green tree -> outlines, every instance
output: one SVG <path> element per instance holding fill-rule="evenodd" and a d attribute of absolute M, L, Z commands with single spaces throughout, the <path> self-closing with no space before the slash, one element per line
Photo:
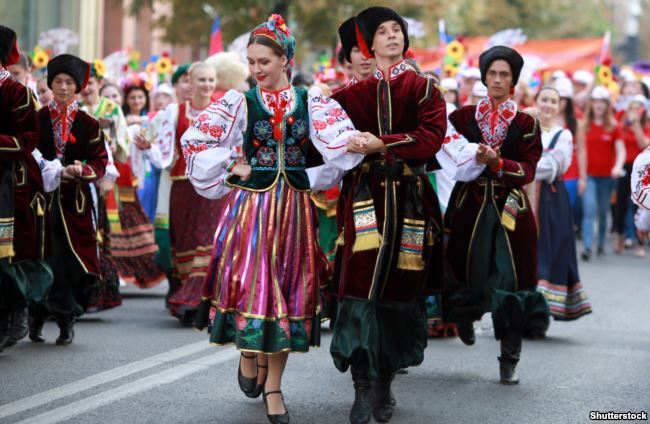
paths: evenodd
<path fill-rule="evenodd" d="M 606 0 L 591 0 L 585 1 L 563 0 L 492 0 L 486 1 L 464 0 L 457 0 L 448 7 L 444 15 L 448 23 L 449 31 L 455 34 L 462 34 L 470 36 L 479 35 L 486 36 L 507 28 L 521 27 L 530 39 L 586 37 L 602 34 L 609 25 L 608 18 L 608 5 Z"/>
<path fill-rule="evenodd" d="M 183 44 L 198 48 L 208 46 L 213 17 L 205 10 L 211 8 L 220 16 L 224 42 L 228 43 L 241 34 L 259 24 L 271 13 L 282 13 L 301 42 L 316 48 L 331 47 L 337 43 L 337 29 L 342 21 L 369 6 L 376 4 L 376 0 L 353 0 L 339 3 L 328 0 L 295 1 L 287 0 L 161 0 L 171 5 L 172 13 L 158 18 L 154 25 L 163 29 L 165 41 L 177 44 Z M 430 15 L 433 10 L 437 11 L 443 0 L 405 0 L 400 3 L 399 10 L 405 16 L 416 18 Z M 136 16 L 144 8 L 153 8 L 153 0 L 130 0 L 129 13 Z"/>

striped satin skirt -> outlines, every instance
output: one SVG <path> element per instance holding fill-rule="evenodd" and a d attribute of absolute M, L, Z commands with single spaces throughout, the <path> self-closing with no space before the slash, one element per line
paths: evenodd
<path fill-rule="evenodd" d="M 281 177 L 275 186 L 265 192 L 255 192 L 236 188 L 227 196 L 216 230 L 211 262 L 203 293 L 213 299 L 211 313 L 211 342 L 218 344 L 236 343 L 237 349 L 254 352 L 273 353 L 293 351 L 304 352 L 320 343 L 320 320 L 319 291 L 328 270 L 327 261 L 319 245 L 317 230 L 317 212 L 308 192 L 295 191 Z"/>

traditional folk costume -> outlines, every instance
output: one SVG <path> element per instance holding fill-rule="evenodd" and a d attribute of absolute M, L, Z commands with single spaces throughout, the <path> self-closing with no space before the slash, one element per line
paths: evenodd
<path fill-rule="evenodd" d="M 122 305 L 122 298 L 119 290 L 120 282 L 117 266 L 112 256 L 111 241 L 111 235 L 121 233 L 117 194 L 113 189 L 115 182 L 119 176 L 108 141 L 105 137 L 105 146 L 108 158 L 105 175 L 94 183 L 91 187 L 93 198 L 96 203 L 99 254 L 100 264 L 100 277 L 91 295 L 87 309 L 88 314 L 114 308 Z M 105 183 L 112 188 L 103 194 L 101 188 Z"/>
<path fill-rule="evenodd" d="M 340 184 L 325 191 L 312 193 L 312 199 L 318 209 L 319 235 L 319 242 L 334 272 L 330 282 L 324 286 L 321 295 L 321 303 L 323 320 L 330 319 L 330 328 L 332 328 L 336 319 L 338 307 L 336 296 L 338 292 L 340 272 L 342 264 L 341 257 L 343 250 L 339 242 L 340 226 L 337 219 L 336 211 L 340 194 Z M 354 16 L 341 24 L 338 30 L 343 52 L 347 61 L 351 63 L 351 52 L 353 48 L 358 46 Z M 339 88 L 335 92 L 356 84 L 360 81 L 353 75 L 346 85 Z"/>
<path fill-rule="evenodd" d="M 108 206 L 112 204 L 111 196 L 117 200 L 119 227 L 113 226 L 116 230 L 110 234 L 110 254 L 120 278 L 127 283 L 133 284 L 141 288 L 151 288 L 166 279 L 164 273 L 156 263 L 155 258 L 158 248 L 155 242 L 153 226 L 146 214 L 137 195 L 138 180 L 134 176 L 130 161 L 131 139 L 125 117 L 121 108 L 109 99 L 101 97 L 98 105 L 92 113 L 97 118 L 111 119 L 112 123 L 109 129 L 105 130 L 109 135 L 111 142 L 116 144 L 115 166 L 119 175 L 116 181 L 117 196 L 114 192 L 106 192 L 104 205 Z M 91 76 L 101 77 L 93 63 L 91 70 Z M 108 209 L 106 214 L 110 218 Z"/>
<path fill-rule="evenodd" d="M 327 272 L 327 262 L 318 244 L 316 209 L 310 198 L 310 191 L 326 188 L 340 180 L 343 170 L 351 168 L 361 160 L 361 155 L 345 153 L 349 136 L 356 133 L 349 119 L 337 102 L 322 96 L 320 89 L 314 88 L 309 93 L 304 89 L 291 86 L 273 93 L 256 87 L 243 94 L 232 90 L 205 111 L 183 137 L 182 141 L 189 179 L 197 191 L 208 198 L 223 197 L 224 202 L 214 237 L 214 248 L 204 294 L 212 304 L 211 342 L 219 344 L 235 343 L 239 350 L 272 354 L 282 352 L 307 352 L 309 347 L 320 345 L 319 291 Z M 279 16 L 273 15 L 268 22 L 257 27 L 250 36 L 265 34 L 282 46 L 289 60 L 293 57 L 295 41 Z M 242 154 L 253 169 L 246 182 L 229 172 Z"/>
<path fill-rule="evenodd" d="M 80 104 L 80 108 L 88 114 L 97 118 L 111 119 L 112 123 L 110 127 L 102 130 L 108 158 L 105 175 L 99 179 L 90 187 L 95 203 L 99 240 L 100 276 L 92 293 L 87 310 L 89 312 L 98 312 L 122 305 L 121 295 L 119 291 L 120 281 L 117 266 L 113 257 L 111 244 L 113 236 L 121 232 L 119 213 L 119 199 L 115 183 L 119 175 L 112 152 L 115 151 L 115 156 L 123 160 L 126 155 L 128 145 L 123 117 L 120 121 L 120 109 L 118 105 L 106 97 L 101 96 L 97 105 L 93 109 L 88 105 Z M 90 75 L 102 80 L 103 75 L 94 62 L 90 65 Z M 102 185 L 106 191 L 102 192 Z"/>
<path fill-rule="evenodd" d="M 116 182 L 119 195 L 119 214 L 121 231 L 111 235 L 111 244 L 112 256 L 120 276 L 125 282 L 134 284 L 140 288 L 150 288 L 156 286 L 166 278 L 165 273 L 156 262 L 156 254 L 158 250 L 154 236 L 154 228 L 141 205 L 136 192 L 137 182 L 128 163 L 115 162 L 120 175 Z"/>
<path fill-rule="evenodd" d="M 391 419 L 390 386 L 395 371 L 423 362 L 427 333 L 424 295 L 442 283 L 442 225 L 437 197 L 426 174 L 426 165 L 434 158 L 442 143 L 446 127 L 444 100 L 433 80 L 420 75 L 403 61 L 392 66 L 386 75 L 377 68 L 371 77 L 336 93 L 334 97 L 349 115 L 356 128 L 377 135 L 386 145 L 386 153 L 367 156 L 361 165 L 345 176 L 337 214 L 342 234 L 342 248 L 338 295 L 339 305 L 330 352 L 338 369 L 343 373 L 351 366 L 356 392 L 355 406 L 350 417 L 353 422 L 364 422 L 357 416 L 356 405 L 367 404 L 373 380 L 377 380 L 376 386 L 379 412 L 373 411 L 376 419 Z M 400 24 L 405 40 L 405 52 L 408 47 L 406 24 L 396 11 L 382 7 L 371 7 L 356 17 L 359 46 L 366 56 L 371 56 L 369 49 L 378 25 L 393 20 Z"/>
<path fill-rule="evenodd" d="M 538 122 L 530 116 L 517 110 L 516 104 L 510 99 L 498 104 L 486 97 L 473 106 L 464 106 L 452 113 L 448 119 L 460 136 L 446 149 L 453 154 L 457 165 L 456 183 L 445 218 L 445 227 L 449 235 L 446 258 L 451 272 L 448 278 L 450 285 L 444 312 L 446 320 L 458 323 L 459 336 L 467 344 L 475 343 L 472 323 L 487 312 L 492 312 L 495 336 L 501 343 L 501 381 L 505 384 L 515 384 L 514 368 L 519 359 L 523 333 L 545 331 L 548 325 L 547 305 L 542 294 L 534 292 L 537 282 L 537 231 L 534 213 L 523 187 L 534 180 L 536 166 L 542 154 L 542 145 Z M 524 61 L 517 52 L 507 47 L 497 46 L 480 55 L 480 66 L 484 84 L 488 67 L 496 60 L 504 60 L 510 64 L 513 78 L 511 84 L 516 85 Z M 489 169 L 475 159 L 479 143 L 486 144 L 501 153 L 498 169 Z"/>
<path fill-rule="evenodd" d="M 644 233 L 647 236 L 650 232 L 650 148 L 646 148 L 643 152 L 638 155 L 633 164 L 631 179 L 632 199 L 639 208 L 635 215 L 635 226 L 638 232 Z"/>
<path fill-rule="evenodd" d="M 172 265 L 172 259 L 170 247 L 169 217 L 170 197 L 172 181 L 169 166 L 165 169 L 159 169 L 154 166 L 153 168 L 159 170 L 159 177 L 154 224 L 155 232 L 155 240 L 159 247 L 159 251 L 156 258 L 157 262 L 166 272 L 170 286 L 168 293 L 167 300 L 174 289 L 171 285 L 178 286 L 171 277 Z M 174 123 L 166 129 L 167 134 L 172 128 L 175 134 L 176 126 L 178 119 L 178 104 L 171 109 L 159 110 L 150 123 L 150 140 L 154 141 L 159 137 L 155 134 L 163 134 L 162 124 L 166 122 L 166 127 L 170 122 Z M 176 69 L 171 78 L 171 83 L 175 87 L 181 78 L 189 73 L 190 64 L 182 64 Z M 166 143 L 173 144 L 175 135 L 173 135 Z M 164 115 L 165 110 L 168 110 L 168 115 Z"/>
<path fill-rule="evenodd" d="M 549 129 L 542 129 L 542 142 L 544 150 L 541 158 L 538 163 L 535 177 L 537 186 L 536 192 L 537 218 L 539 233 L 538 244 L 538 280 L 537 291 L 544 295 L 548 303 L 551 315 L 557 320 L 574 320 L 591 312 L 591 306 L 579 277 L 571 205 L 562 176 L 569 167 L 572 159 L 573 141 L 570 131 L 557 126 Z M 544 334 L 528 334 L 533 337 Z"/>
<path fill-rule="evenodd" d="M 16 63 L 20 57 L 17 48 L 15 31 L 0 25 L 0 105 L 0 351 L 28 335 L 25 308 L 34 302 L 43 301 L 52 283 L 52 272 L 44 260 L 49 253 L 49 240 L 47 228 L 45 192 L 39 167 L 32 154 L 38 142 L 38 123 L 34 97 L 30 90 L 12 79 L 4 67 Z"/>
<path fill-rule="evenodd" d="M 62 182 L 53 194 L 51 200 L 51 213 L 53 243 L 56 248 L 48 261 L 54 273 L 54 283 L 47 299 L 38 309 L 34 308 L 35 318 L 43 320 L 50 314 L 54 315 L 61 330 L 57 344 L 66 344 L 72 342 L 74 317 L 82 315 L 86 310 L 92 290 L 100 273 L 95 212 L 90 185 L 104 175 L 108 159 L 103 133 L 95 119 L 79 109 L 78 105 L 74 100 L 70 105 L 62 106 L 53 101 L 39 111 L 40 137 L 38 147 L 44 159 L 51 161 L 58 159 L 65 167 L 78 161 L 82 162 L 82 176 L 69 181 Z M 74 78 L 79 93 L 89 78 L 89 65 L 73 55 L 64 54 L 56 57 L 48 63 L 48 83 L 50 87 L 55 76 L 64 73 Z"/>
<path fill-rule="evenodd" d="M 337 225 L 336 210 L 341 188 L 337 185 L 325 191 L 317 191 L 312 194 L 312 199 L 318 209 L 319 235 L 319 242 L 331 266 L 334 267 L 337 248 L 337 240 L 339 233 Z M 352 48 L 357 46 L 354 16 L 343 23 L 339 28 L 339 34 L 343 51 L 348 62 L 351 61 L 350 57 Z M 354 77 L 347 82 L 347 86 L 353 85 L 359 81 Z M 338 91 L 345 87 L 339 87 L 333 91 Z M 328 318 L 336 319 L 334 315 Z"/>
<path fill-rule="evenodd" d="M 447 132 L 444 139 L 442 148 L 436 153 L 436 160 L 440 168 L 427 173 L 437 195 L 443 217 L 446 211 L 451 193 L 456 182 L 454 177 L 456 172 L 456 164 L 447 152 L 445 148 L 458 135 L 451 124 L 447 120 Z M 442 303 L 441 294 L 426 296 L 425 303 L 427 312 L 428 328 L 428 336 L 434 338 L 457 337 L 456 324 L 443 321 L 442 316 Z M 451 103 L 446 103 L 446 111 L 447 117 L 451 113 L 456 110 L 456 106 Z"/>
<path fill-rule="evenodd" d="M 201 301 L 202 286 L 207 274 L 214 233 L 221 208 L 222 200 L 204 198 L 196 192 L 186 175 L 186 165 L 180 143 L 181 137 L 202 111 L 192 106 L 191 101 L 180 104 L 170 104 L 165 110 L 158 113 L 152 122 L 148 139 L 153 141 L 151 149 L 140 152 L 157 168 L 162 170 L 159 192 L 159 207 L 156 220 L 167 211 L 169 214 L 170 247 L 171 259 L 170 291 L 168 300 L 170 312 L 190 326 Z M 165 170 L 169 170 L 169 180 L 166 179 Z"/>

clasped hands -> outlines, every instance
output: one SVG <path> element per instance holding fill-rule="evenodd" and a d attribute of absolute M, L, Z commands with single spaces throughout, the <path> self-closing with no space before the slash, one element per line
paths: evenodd
<path fill-rule="evenodd" d="M 347 147 L 347 151 L 351 153 L 357 153 L 366 155 L 376 153 L 384 153 L 386 150 L 386 145 L 381 139 L 368 132 L 363 132 L 352 136 L 349 139 Z"/>
<path fill-rule="evenodd" d="M 74 164 L 69 165 L 61 169 L 61 180 L 65 182 L 69 181 L 73 179 L 82 175 L 83 171 L 83 165 L 79 160 L 75 160 Z"/>
<path fill-rule="evenodd" d="M 500 152 L 497 148 L 496 150 L 489 146 L 484 144 L 479 144 L 476 154 L 476 161 L 480 163 L 486 164 L 489 168 L 496 168 L 499 164 L 500 156 Z"/>

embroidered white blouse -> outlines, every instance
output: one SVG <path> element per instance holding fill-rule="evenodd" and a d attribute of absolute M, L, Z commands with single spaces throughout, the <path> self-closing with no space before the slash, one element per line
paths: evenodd
<path fill-rule="evenodd" d="M 571 165 L 573 149 L 573 137 L 570 131 L 559 126 L 555 126 L 549 129 L 543 129 L 542 134 L 543 153 L 537 165 L 535 179 L 538 181 L 543 181 L 551 184 L 558 176 L 562 176 Z M 559 138 L 553 149 L 548 149 L 553 139 L 558 132 L 560 132 Z"/>
<path fill-rule="evenodd" d="M 231 89 L 218 101 L 213 104 L 199 116 L 194 125 L 188 129 L 181 139 L 181 143 L 187 164 L 186 172 L 189 179 L 199 194 L 211 199 L 223 197 L 232 189 L 224 182 L 230 174 L 227 170 L 232 161 L 242 156 L 242 146 L 247 124 L 247 108 L 244 94 Z M 346 152 L 349 137 L 358 133 L 342 107 L 334 100 L 323 96 L 320 88 L 314 87 L 308 92 L 308 107 L 311 142 L 322 156 L 325 164 L 320 166 L 306 169 L 310 184 L 311 190 L 324 190 L 339 182 L 346 171 L 352 169 L 362 161 L 364 155 Z M 296 101 L 293 90 L 291 86 L 279 94 L 284 100 L 285 114 L 293 110 Z M 268 95 L 261 96 L 265 107 L 270 108 L 268 102 L 272 100 Z M 327 119 L 333 117 L 337 119 Z"/>

